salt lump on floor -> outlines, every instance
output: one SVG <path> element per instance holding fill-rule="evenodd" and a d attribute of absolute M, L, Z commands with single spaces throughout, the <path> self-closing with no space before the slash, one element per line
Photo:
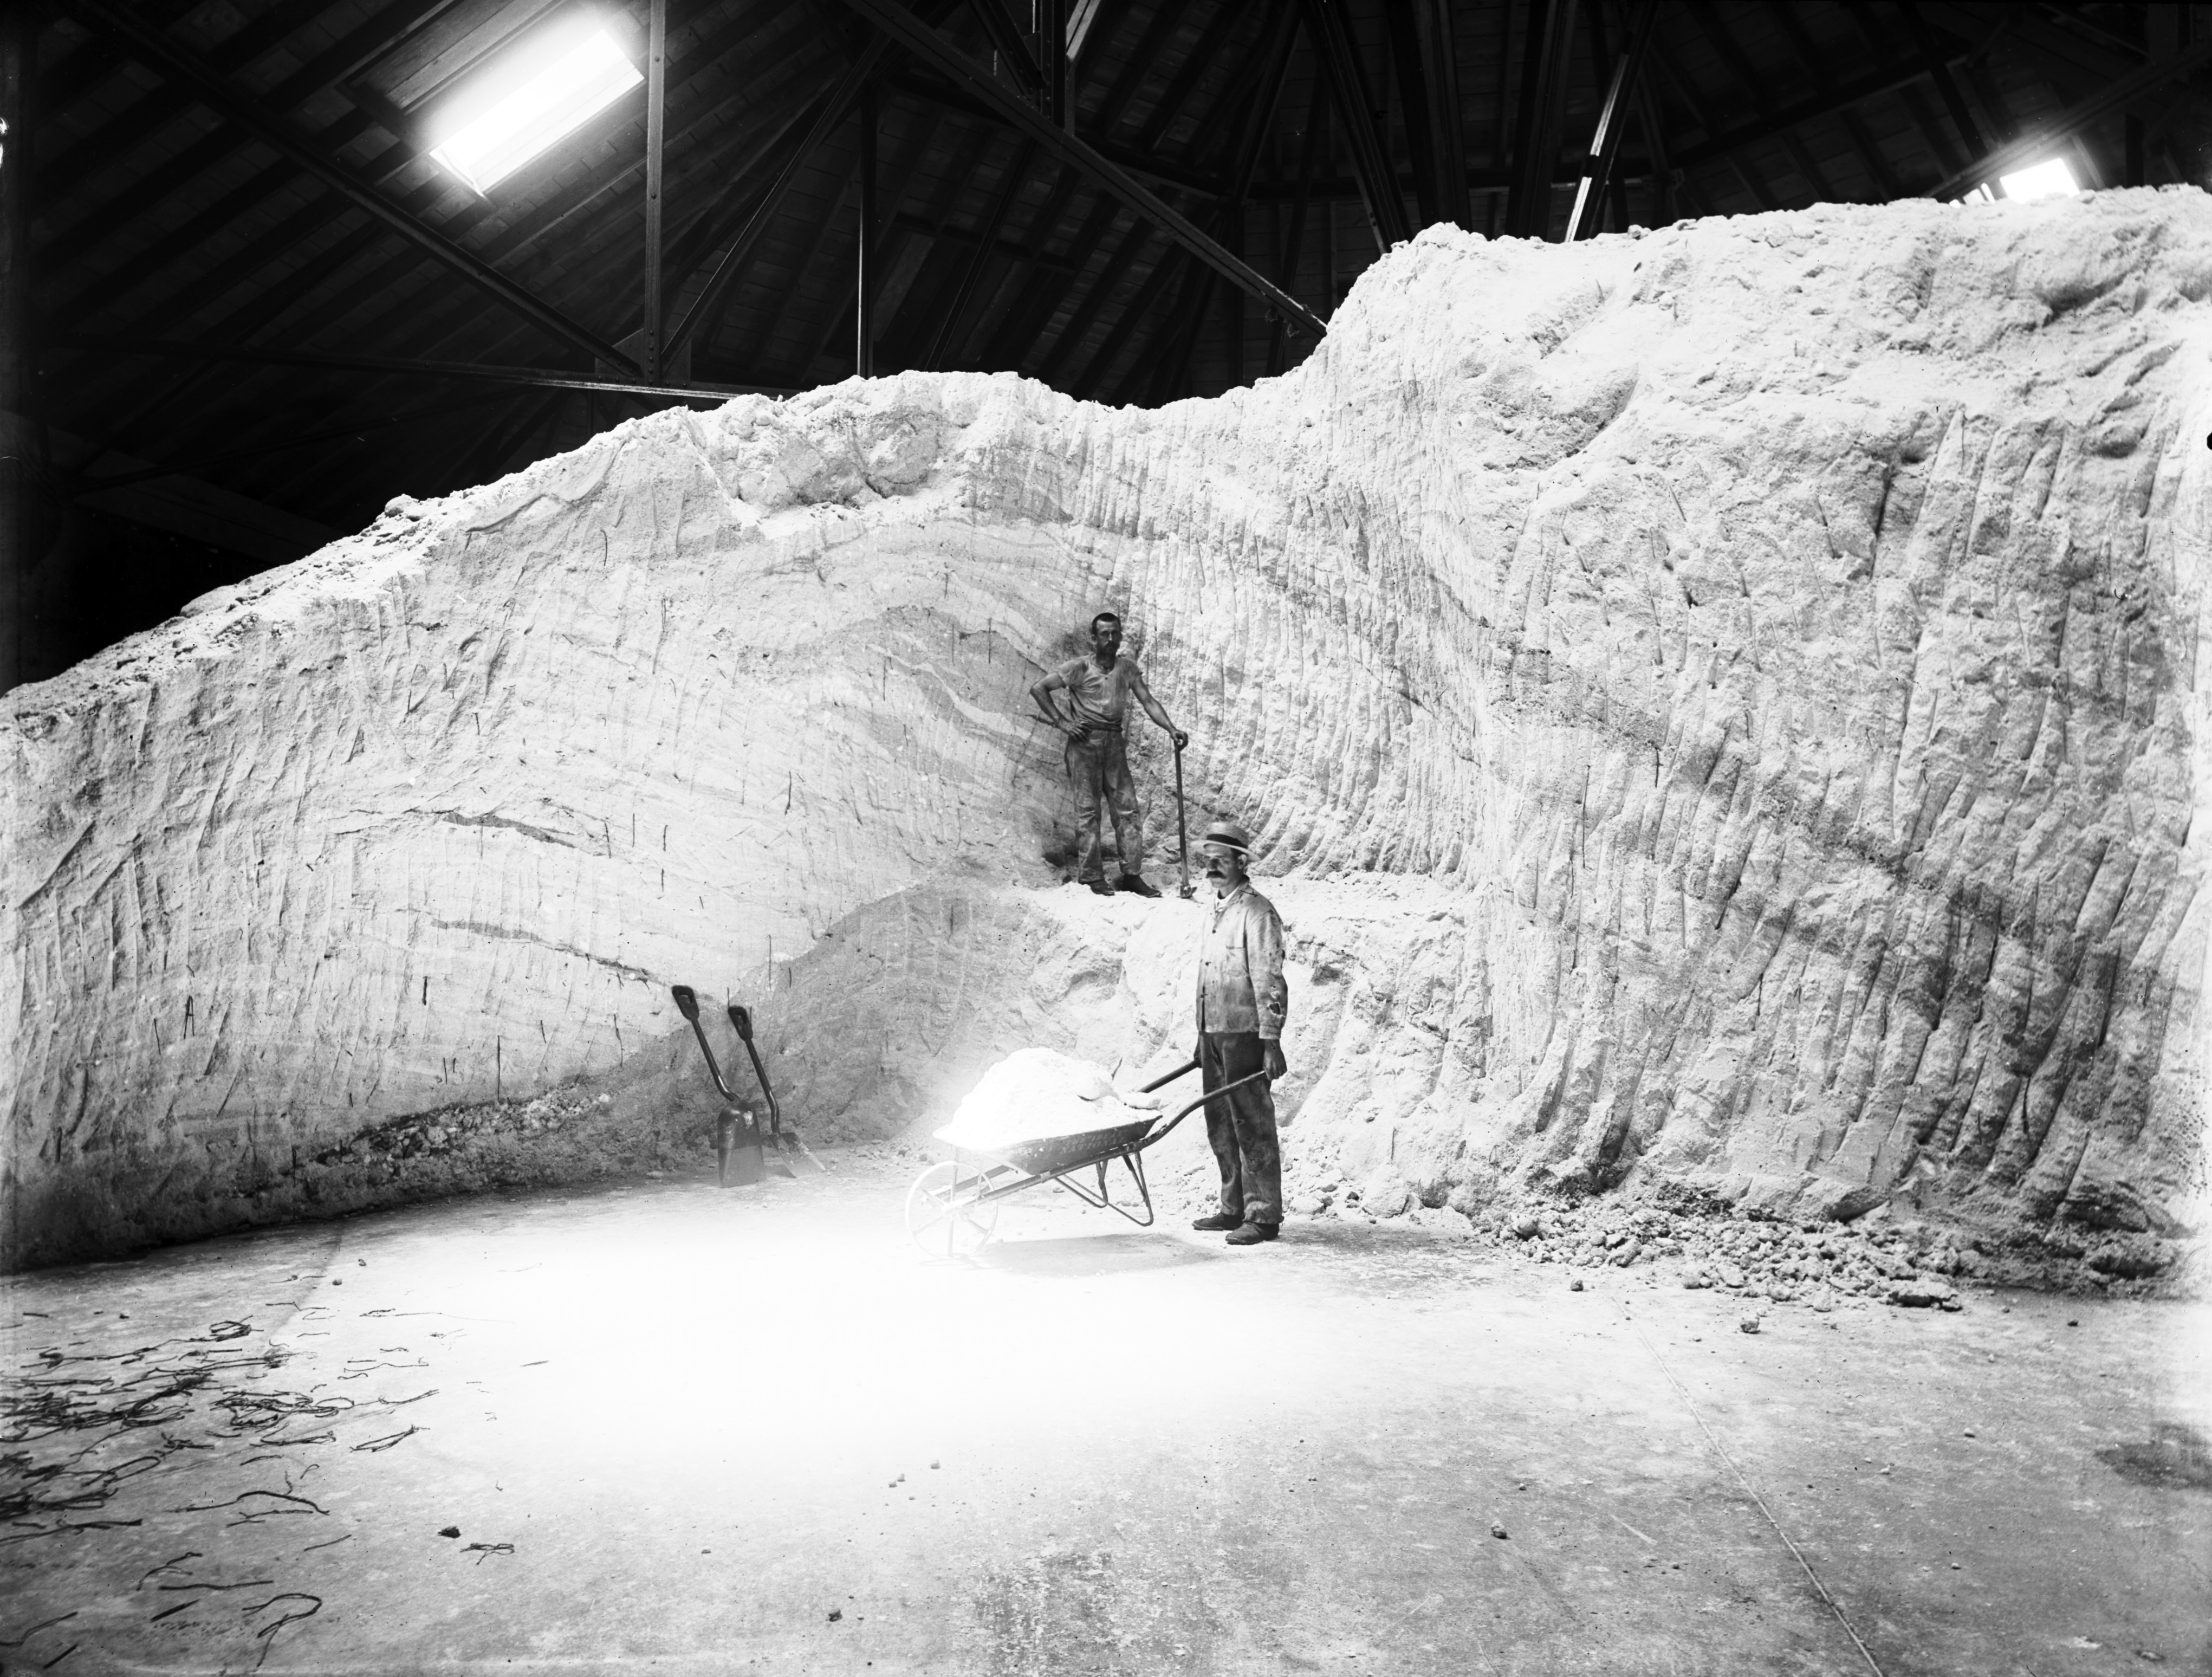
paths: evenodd
<path fill-rule="evenodd" d="M 1146 1120 L 1164 1106 L 1162 1094 L 1117 1090 L 1106 1069 L 1092 1062 L 1044 1048 L 1024 1048 L 992 1066 L 957 1109 L 952 1123 L 935 1132 L 935 1139 L 959 1149 L 988 1152 L 1018 1142 L 1091 1133 Z"/>

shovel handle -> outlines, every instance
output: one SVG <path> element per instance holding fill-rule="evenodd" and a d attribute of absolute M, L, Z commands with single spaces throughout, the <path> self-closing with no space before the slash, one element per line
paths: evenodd
<path fill-rule="evenodd" d="M 755 1044 L 750 1012 L 744 1007 L 732 1002 L 726 1009 L 730 1020 L 742 1040 L 769 1107 L 772 1134 L 781 1139 L 780 1107 Z"/>
<path fill-rule="evenodd" d="M 1189 876 L 1187 820 L 1182 768 L 1182 747 L 1176 745 L 1173 751 L 1178 823 L 1179 870 L 1179 896 L 1188 899 L 1194 894 Z"/>
<path fill-rule="evenodd" d="M 1149 1093 L 1153 1092 L 1185 1075 L 1200 1066 L 1200 1061 L 1194 1056 L 1180 1066 L 1152 1082 L 1142 1086 L 1140 1092 Z"/>
<path fill-rule="evenodd" d="M 690 986 L 671 986 L 672 993 L 680 1012 L 690 1024 L 717 1091 L 726 1101 L 733 1103 L 736 1098 L 725 1081 L 701 1024 L 696 996 Z"/>

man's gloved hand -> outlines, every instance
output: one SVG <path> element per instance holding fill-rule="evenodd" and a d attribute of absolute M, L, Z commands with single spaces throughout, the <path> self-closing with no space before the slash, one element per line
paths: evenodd
<path fill-rule="evenodd" d="M 1263 1046 L 1263 1062 L 1267 1079 L 1270 1084 L 1285 1077 L 1287 1072 L 1287 1062 L 1279 1039 L 1267 1039 Z"/>

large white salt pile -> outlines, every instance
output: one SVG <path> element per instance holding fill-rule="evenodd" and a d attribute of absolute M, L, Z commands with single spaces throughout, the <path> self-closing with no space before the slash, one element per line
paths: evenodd
<path fill-rule="evenodd" d="M 1024 1042 L 1142 1064 L 1188 1046 L 1180 957 L 1198 909 L 1054 889 L 1066 807 L 1054 737 L 1027 719 L 1026 686 L 1102 605 L 1124 610 L 1156 692 L 1186 728 L 1194 801 L 1249 822 L 1292 936 L 1295 1164 L 1473 1205 L 1503 1185 L 1697 1187 L 1795 1210 L 1852 1212 L 1893 1195 L 2012 1230 L 2064 1224 L 2171 1232 L 2203 1215 L 2206 708 L 2205 611 L 2212 202 L 2175 189 L 2024 204 L 1832 206 L 1554 246 L 1431 230 L 1370 270 L 1304 368 L 1250 390 L 1151 412 L 1099 409 L 1007 376 L 913 375 L 628 423 L 574 453 L 376 525 L 9 699 L 9 1261 L 613 1157 L 699 1091 L 666 983 L 754 1002 L 788 1113 L 815 1135 L 934 1128 L 988 1063 Z M 1156 842 L 1170 823 L 1158 733 L 1136 725 Z"/>

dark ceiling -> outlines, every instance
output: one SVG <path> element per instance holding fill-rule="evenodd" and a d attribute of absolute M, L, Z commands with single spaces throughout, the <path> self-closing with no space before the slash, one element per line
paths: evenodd
<path fill-rule="evenodd" d="M 854 373 L 867 131 L 872 134 L 872 368 L 1012 368 L 1084 398 L 1140 404 L 1217 392 L 1297 363 L 1314 341 L 1264 283 L 1323 322 L 1378 247 L 1433 220 L 1561 238 L 1618 76 L 1617 161 L 1578 231 L 1972 187 L 1978 170 L 2058 150 L 2090 185 L 2206 179 L 2212 159 L 2204 77 L 2212 7 L 1629 0 L 667 0 L 662 312 L 672 378 L 714 388 L 805 389 Z M 394 495 L 431 495 L 494 477 L 681 395 L 657 390 L 641 337 L 646 283 L 647 92 L 636 89 L 483 197 L 430 159 L 426 126 L 449 92 L 526 33 L 578 6 L 601 11 L 642 64 L 651 0 L 18 0 L 7 23 L 9 366 L 19 677 L 46 675 L 202 591 L 362 525 Z M 1038 40 L 1076 39 L 1063 93 Z"/>

